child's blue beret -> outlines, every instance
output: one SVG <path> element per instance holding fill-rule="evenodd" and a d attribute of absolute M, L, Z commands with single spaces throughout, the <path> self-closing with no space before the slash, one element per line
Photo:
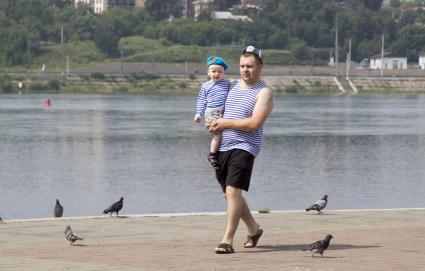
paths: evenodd
<path fill-rule="evenodd" d="M 207 61 L 208 66 L 213 65 L 219 65 L 223 67 L 225 71 L 227 69 L 228 65 L 226 61 L 222 58 L 216 56 L 212 56 L 208 58 Z"/>

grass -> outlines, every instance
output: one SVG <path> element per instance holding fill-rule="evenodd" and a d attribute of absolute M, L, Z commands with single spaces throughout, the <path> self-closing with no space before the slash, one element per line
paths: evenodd
<path fill-rule="evenodd" d="M 140 36 L 124 37 L 119 41 L 118 50 L 122 52 L 122 56 L 125 62 L 154 62 L 173 63 L 192 62 L 205 63 L 207 56 L 216 55 L 223 57 L 230 63 L 237 63 L 239 58 L 240 48 L 207 47 L 178 45 L 162 40 L 156 40 L 148 39 Z M 93 41 L 80 41 L 76 42 L 67 42 L 64 47 L 65 60 L 62 48 L 60 44 L 45 44 L 40 47 L 37 52 L 34 51 L 31 56 L 31 70 L 23 65 L 16 66 L 0 67 L 0 72 L 25 72 L 29 70 L 33 72 L 41 71 L 42 65 L 46 64 L 46 71 L 50 71 L 59 72 L 66 67 L 68 59 L 70 68 L 87 67 L 102 63 L 116 62 L 120 60 L 121 56 L 113 58 L 109 57 L 98 50 Z"/>
<path fill-rule="evenodd" d="M 129 62 L 148 62 L 152 61 L 157 62 L 173 63 L 192 62 L 205 62 L 207 57 L 213 55 L 217 55 L 223 57 L 231 63 L 237 63 L 240 51 L 240 48 L 209 47 L 191 46 L 178 45 L 162 40 L 153 40 L 138 36 L 133 36 L 131 37 L 122 38 L 119 43 L 119 49 L 123 51 L 125 60 Z"/>
<path fill-rule="evenodd" d="M 103 62 L 108 60 L 107 56 L 100 52 L 92 41 L 86 41 L 82 42 L 72 42 L 66 43 L 64 48 L 65 54 L 65 60 L 63 57 L 62 47 L 57 44 L 49 44 L 44 46 L 40 48 L 38 55 L 33 57 L 31 62 L 32 70 L 39 71 L 44 63 L 47 71 L 61 71 L 67 64 L 67 60 L 66 56 L 68 56 L 69 62 L 70 67 L 81 67 L 96 63 Z"/>
<path fill-rule="evenodd" d="M 177 45 L 164 40 L 154 40 L 145 38 L 141 36 L 132 36 L 123 38 L 119 41 L 118 50 L 122 52 L 122 56 L 125 62 L 155 62 L 172 63 L 193 62 L 204 63 L 208 56 L 215 55 L 223 57 L 231 64 L 238 64 L 241 48 L 229 46 L 212 46 L 208 47 Z M 67 42 L 64 47 L 65 59 L 63 57 L 63 51 L 60 44 L 46 44 L 40 47 L 37 52 L 33 52 L 31 63 L 31 71 L 40 71 L 44 63 L 47 71 L 62 71 L 68 60 L 70 68 L 85 67 L 107 62 L 116 62 L 121 56 L 114 58 L 109 57 L 98 50 L 93 41 L 79 41 L 77 42 Z M 265 50 L 265 57 L 268 64 L 290 64 L 296 62 L 289 51 L 281 50 Z M 27 69 L 21 65 L 14 67 L 0 67 L 0 71 L 26 71 Z"/>

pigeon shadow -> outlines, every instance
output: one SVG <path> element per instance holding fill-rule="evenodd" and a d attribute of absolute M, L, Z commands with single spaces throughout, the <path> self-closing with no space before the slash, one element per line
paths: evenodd
<path fill-rule="evenodd" d="M 72 247 L 76 247 L 77 246 L 81 247 L 85 247 L 89 245 L 83 244 L 74 244 L 70 246 Z"/>
<path fill-rule="evenodd" d="M 310 255 L 305 255 L 307 256 L 303 256 L 307 258 L 319 259 L 323 258 L 328 259 L 335 259 L 340 258 L 338 259 L 344 258 L 346 257 L 342 257 L 328 256 L 314 256 L 314 257 Z"/>
<path fill-rule="evenodd" d="M 265 252 L 286 251 L 301 251 L 309 245 L 303 244 L 287 244 L 289 245 L 281 244 L 276 244 L 274 245 L 258 245 L 256 248 L 259 250 L 245 251 L 243 252 L 248 253 L 258 253 Z M 328 250 L 337 250 L 354 249 L 358 249 L 377 248 L 382 246 L 372 245 L 360 245 L 340 244 L 331 244 Z"/>
<path fill-rule="evenodd" d="M 328 212 L 319 214 L 317 213 L 307 213 L 306 211 L 306 215 L 315 216 L 320 216 L 318 217 L 323 216 L 333 216 L 337 214 L 334 213 L 326 213 Z"/>
<path fill-rule="evenodd" d="M 341 244 L 331 244 L 328 249 L 329 250 L 337 250 L 354 249 L 361 249 L 374 248 L 378 248 L 382 246 L 378 245 L 359 245 Z"/>
<path fill-rule="evenodd" d="M 130 216 L 125 216 L 120 215 L 116 216 L 109 216 L 109 218 L 127 218 Z"/>

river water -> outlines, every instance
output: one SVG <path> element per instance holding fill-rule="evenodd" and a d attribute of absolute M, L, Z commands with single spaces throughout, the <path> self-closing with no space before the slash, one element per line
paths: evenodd
<path fill-rule="evenodd" d="M 47 110 L 43 106 L 44 95 L 0 95 L 0 215 L 5 219 L 51 217 L 56 197 L 60 200 L 65 209 L 64 216 L 98 215 L 109 205 L 124 195 L 123 214 L 147 214 L 152 213 L 225 211 L 226 206 L 212 170 L 205 160 L 209 147 L 210 137 L 202 125 L 192 122 L 196 95 L 49 95 L 53 106 Z M 250 192 L 245 194 L 252 210 L 267 208 L 271 210 L 301 210 L 325 193 L 329 195 L 329 209 L 399 208 L 410 207 L 424 207 L 425 181 L 425 95 L 351 96 L 319 96 L 277 95 L 274 102 L 274 109 L 265 126 L 265 144 L 255 163 Z"/>

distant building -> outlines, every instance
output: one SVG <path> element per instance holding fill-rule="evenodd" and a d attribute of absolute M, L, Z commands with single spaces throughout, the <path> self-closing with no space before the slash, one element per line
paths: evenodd
<path fill-rule="evenodd" d="M 425 54 L 421 55 L 419 57 L 419 65 L 422 70 L 425 70 Z"/>
<path fill-rule="evenodd" d="M 382 59 L 381 54 L 377 54 L 375 55 L 370 58 L 370 69 L 407 69 L 407 58 L 405 57 L 400 57 L 393 54 L 395 53 L 389 52 L 384 52 L 384 56 Z"/>
<path fill-rule="evenodd" d="M 107 8 L 106 4 L 108 3 L 105 1 L 93 0 L 74 0 L 74 3 L 76 7 L 82 4 L 84 4 L 88 6 L 92 9 L 94 13 L 98 13 L 100 14 L 104 12 Z"/>
<path fill-rule="evenodd" d="M 135 6 L 138 7 L 144 7 L 145 3 L 145 0 L 135 0 Z"/>
<path fill-rule="evenodd" d="M 383 0 L 382 4 L 383 6 L 386 5 L 390 5 L 391 1 L 392 0 Z M 400 0 L 400 3 L 406 2 L 410 2 L 412 3 L 416 0 Z"/>
<path fill-rule="evenodd" d="M 181 0 L 182 2 L 183 8 L 182 13 L 182 17 L 185 18 L 194 18 L 194 7 L 193 2 L 195 2 L 195 0 Z"/>
<path fill-rule="evenodd" d="M 144 7 L 144 4 L 145 0 L 74 0 L 75 7 L 81 4 L 85 4 L 92 8 L 94 13 L 101 14 L 111 7 L 121 6 L 124 7 Z"/>
<path fill-rule="evenodd" d="M 183 7 L 183 17 L 188 18 L 192 18 L 197 19 L 201 12 L 209 8 L 211 4 L 213 4 L 215 0 L 181 0 Z M 211 14 L 213 19 L 228 20 L 247 20 L 251 21 L 251 19 L 245 16 L 236 16 L 229 13 L 221 13 L 225 11 L 216 11 L 215 14 Z M 262 0 L 241 0 L 239 7 L 244 8 L 252 8 L 259 9 Z"/>
<path fill-rule="evenodd" d="M 241 0 L 241 7 L 244 8 L 254 8 L 258 9 L 260 7 L 262 0 Z"/>
<path fill-rule="evenodd" d="M 199 16 L 202 11 L 208 9 L 209 5 L 213 3 L 215 1 L 213 0 L 197 0 L 192 2 L 193 8 L 193 16 L 195 19 Z"/>
<path fill-rule="evenodd" d="M 212 12 L 211 17 L 212 19 L 223 20 L 233 20 L 248 21 L 252 21 L 248 16 L 242 15 L 234 15 L 230 12 L 226 11 L 214 11 L 216 12 Z"/>

